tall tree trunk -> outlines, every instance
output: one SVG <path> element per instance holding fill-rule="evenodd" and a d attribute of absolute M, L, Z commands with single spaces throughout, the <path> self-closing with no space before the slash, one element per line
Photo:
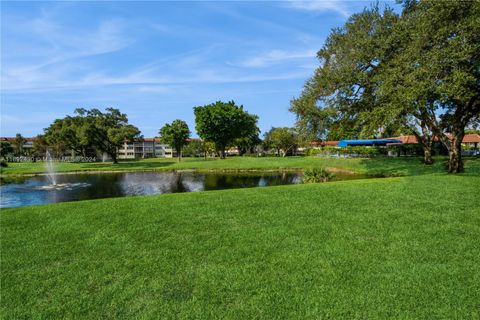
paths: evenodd
<path fill-rule="evenodd" d="M 112 152 L 114 153 L 109 153 L 110 157 L 112 158 L 113 164 L 117 164 L 118 163 L 117 158 L 116 152 Z"/>
<path fill-rule="evenodd" d="M 480 113 L 480 93 L 477 93 L 465 106 L 459 105 L 447 123 L 448 127 L 452 128 L 451 136 L 446 135 L 442 130 L 447 127 L 438 122 L 437 117 L 433 109 L 426 109 L 421 113 L 419 118 L 429 126 L 429 129 L 435 133 L 448 150 L 449 158 L 448 173 L 459 173 L 464 171 L 461 149 L 461 145 L 465 132 L 466 125 Z"/>
<path fill-rule="evenodd" d="M 224 149 L 223 147 L 220 151 L 220 157 L 221 159 L 225 159 L 226 157 L 225 147 Z"/>
<path fill-rule="evenodd" d="M 433 164 L 434 162 L 432 156 L 432 154 L 433 136 L 431 132 L 427 127 L 424 121 L 421 121 L 420 126 L 422 130 L 422 134 L 420 134 L 415 128 L 413 131 L 414 134 L 421 145 L 423 150 L 424 156 L 423 160 L 424 164 L 429 165 Z"/>
<path fill-rule="evenodd" d="M 464 168 L 461 150 L 461 145 L 464 135 L 463 130 L 458 130 L 462 132 L 456 132 L 452 133 L 451 146 L 449 150 L 449 164 L 448 173 L 459 173 L 464 171 Z"/>
<path fill-rule="evenodd" d="M 423 136 L 418 138 L 422 146 L 424 155 L 424 159 L 423 160 L 424 164 L 428 165 L 432 165 L 434 162 L 432 156 L 432 150 L 433 140 L 432 136 L 426 135 Z"/>
<path fill-rule="evenodd" d="M 422 133 L 423 135 L 421 140 L 423 141 L 422 144 L 423 149 L 424 153 L 424 163 L 427 165 L 432 165 L 434 162 L 432 157 L 432 153 L 433 137 L 430 130 L 429 131 L 427 127 L 423 122 L 422 127 Z"/>
<path fill-rule="evenodd" d="M 464 171 L 464 167 L 463 162 L 461 151 L 461 145 L 464 135 L 464 128 L 463 127 L 459 128 L 455 128 L 452 132 L 450 137 L 445 134 L 441 134 L 441 140 L 447 149 L 449 154 L 448 171 L 450 173 L 460 173 Z"/>
<path fill-rule="evenodd" d="M 462 143 L 465 133 L 465 128 L 469 122 L 480 114 L 480 91 L 475 96 L 473 96 L 467 104 L 462 108 L 458 107 L 454 115 L 455 122 L 452 127 L 451 138 L 449 139 L 445 136 L 442 140 L 446 146 L 449 152 L 449 164 L 448 173 L 459 173 L 464 171 L 464 166 L 462 156 Z"/>
<path fill-rule="evenodd" d="M 181 162 L 182 153 L 181 152 L 181 148 L 179 148 L 175 151 L 177 151 L 177 154 L 178 162 Z"/>
<path fill-rule="evenodd" d="M 458 148 L 454 146 L 453 147 L 449 152 L 449 165 L 448 172 L 451 173 L 459 173 L 464 171 L 463 162 L 461 153 L 461 149 Z"/>
<path fill-rule="evenodd" d="M 422 145 L 424 154 L 424 161 L 423 159 L 424 164 L 428 165 L 432 165 L 434 162 L 432 158 L 432 149 L 431 145 Z"/>

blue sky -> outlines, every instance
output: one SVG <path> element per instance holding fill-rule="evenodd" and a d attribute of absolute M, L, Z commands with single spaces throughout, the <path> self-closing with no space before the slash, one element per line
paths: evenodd
<path fill-rule="evenodd" d="M 263 133 L 273 126 L 293 126 L 296 117 L 288 111 L 290 100 L 299 94 L 305 81 L 313 72 L 318 63 L 315 56 L 332 28 L 342 26 L 349 15 L 370 5 L 370 1 L 336 1 L 326 0 L 311 2 L 302 1 L 266 2 L 161 2 L 157 1 L 135 2 L 118 1 L 72 2 L 1 2 L 1 136 L 12 136 L 19 132 L 26 136 L 37 135 L 55 119 L 72 113 L 76 107 L 97 108 L 115 107 L 128 114 L 130 122 L 139 127 L 145 137 L 156 136 L 160 127 L 177 118 L 186 120 L 195 137 L 193 107 L 221 100 L 234 100 L 238 104 L 243 104 L 246 110 L 259 116 L 259 125 Z M 389 2 L 389 6 L 396 7 L 395 3 Z"/>

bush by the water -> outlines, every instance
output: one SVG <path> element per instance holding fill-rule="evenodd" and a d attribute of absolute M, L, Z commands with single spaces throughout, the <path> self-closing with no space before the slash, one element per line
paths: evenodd
<path fill-rule="evenodd" d="M 321 150 L 317 148 L 308 148 L 306 149 L 305 150 L 305 155 L 308 156 L 316 156 L 320 154 L 321 154 Z"/>
<path fill-rule="evenodd" d="M 306 183 L 313 183 L 326 182 L 332 179 L 335 175 L 324 168 L 311 168 L 304 171 L 303 182 Z"/>

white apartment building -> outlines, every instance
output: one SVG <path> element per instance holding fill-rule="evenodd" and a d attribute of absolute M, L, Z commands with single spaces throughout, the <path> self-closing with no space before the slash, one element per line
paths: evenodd
<path fill-rule="evenodd" d="M 165 157 L 170 158 L 174 156 L 174 152 L 170 146 L 166 144 L 162 144 L 158 138 L 144 138 L 143 140 L 133 141 L 134 142 L 125 141 L 122 147 L 118 149 L 118 159 L 135 159 L 148 158 Z"/>

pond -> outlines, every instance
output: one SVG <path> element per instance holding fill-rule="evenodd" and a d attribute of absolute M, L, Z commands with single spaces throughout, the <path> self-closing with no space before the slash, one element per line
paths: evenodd
<path fill-rule="evenodd" d="M 52 187 L 50 181 L 47 176 L 35 176 L 4 183 L 0 187 L 1 196 L 0 207 L 13 207 L 35 205 L 80 200 L 141 195 L 161 194 L 166 193 L 187 192 L 239 188 L 280 185 L 300 183 L 302 179 L 301 173 L 289 172 L 275 173 L 237 173 L 233 174 L 225 173 L 170 172 L 131 172 L 127 173 L 63 174 L 56 175 L 58 188 Z"/>
<path fill-rule="evenodd" d="M 0 208 L 25 206 L 81 200 L 105 198 L 183 192 L 191 192 L 213 190 L 270 186 L 302 183 L 302 173 L 296 172 L 239 173 L 203 173 L 187 171 L 188 172 L 145 172 L 78 174 L 56 174 L 57 186 L 52 186 L 47 176 L 37 176 L 18 179 L 8 182 L 4 181 L 0 186 Z M 337 175 L 335 180 L 352 179 L 353 175 Z"/>

